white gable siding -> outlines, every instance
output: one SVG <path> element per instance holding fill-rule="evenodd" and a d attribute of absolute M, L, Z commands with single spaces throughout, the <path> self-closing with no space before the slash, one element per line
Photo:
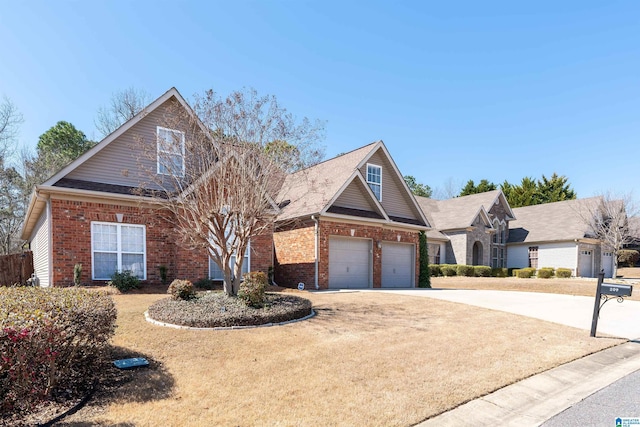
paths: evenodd
<path fill-rule="evenodd" d="M 371 197 L 366 192 L 366 188 L 358 181 L 354 180 L 351 183 L 334 202 L 335 206 L 364 210 L 377 210 L 372 204 Z"/>
<path fill-rule="evenodd" d="M 49 223 L 46 212 L 43 212 L 34 229 L 33 236 L 31 240 L 31 248 L 33 253 L 34 273 L 40 282 L 40 286 L 47 287 L 49 286 L 49 272 L 50 268 L 49 263 Z"/>
<path fill-rule="evenodd" d="M 539 245 L 538 256 L 538 267 L 569 268 L 572 270 L 572 274 L 575 276 L 577 259 L 577 245 L 573 242 L 565 242 L 561 243 L 554 243 Z"/>
<path fill-rule="evenodd" d="M 538 267 L 567 268 L 571 269 L 574 276 L 575 274 L 577 265 L 577 245 L 573 242 L 561 242 L 557 243 L 537 244 L 533 243 L 524 245 L 511 245 L 507 246 L 507 264 L 508 268 L 524 268 L 529 266 L 529 247 L 538 246 Z"/>
<path fill-rule="evenodd" d="M 148 171 L 157 171 L 157 166 L 155 158 L 157 141 L 156 137 L 157 127 L 165 122 L 164 115 L 168 106 L 169 100 L 142 119 L 130 129 L 66 176 L 68 178 L 103 183 L 137 187 L 142 183 L 146 183 L 148 188 L 157 187 L 150 183 Z M 143 153 L 140 149 L 141 141 L 148 147 L 149 153 Z"/>
<path fill-rule="evenodd" d="M 380 149 L 366 162 L 377 165 L 382 167 L 382 197 L 381 204 L 387 213 L 392 216 L 414 219 L 419 219 L 418 215 L 414 211 L 409 197 L 403 186 L 398 180 L 402 178 L 397 177 L 392 165 L 383 151 Z M 366 164 L 360 170 L 366 180 L 367 173 Z"/>

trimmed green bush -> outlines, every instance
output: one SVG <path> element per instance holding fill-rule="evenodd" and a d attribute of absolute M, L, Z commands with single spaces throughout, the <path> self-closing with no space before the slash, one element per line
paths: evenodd
<path fill-rule="evenodd" d="M 640 259 L 640 253 L 636 250 L 631 250 L 623 249 L 618 251 L 617 259 L 618 265 L 625 265 L 628 267 L 633 267 Z"/>
<path fill-rule="evenodd" d="M 429 265 L 430 275 L 432 277 L 437 277 L 442 276 L 442 274 L 441 265 L 437 264 L 431 264 Z"/>
<path fill-rule="evenodd" d="M 493 277 L 497 277 L 504 278 L 508 277 L 508 269 L 506 268 L 492 268 L 491 271 L 491 276 Z"/>
<path fill-rule="evenodd" d="M 537 277 L 543 279 L 548 279 L 554 276 L 554 269 L 550 267 L 544 267 L 537 270 Z"/>
<path fill-rule="evenodd" d="M 185 280 L 176 279 L 170 284 L 168 288 L 167 293 L 171 295 L 174 300 L 189 300 L 195 297 L 196 294 L 194 286 L 191 281 Z"/>
<path fill-rule="evenodd" d="M 122 272 L 117 272 L 112 275 L 108 285 L 116 288 L 122 292 L 126 292 L 132 289 L 138 288 L 140 281 L 137 276 L 133 275 L 131 271 L 126 270 Z"/>
<path fill-rule="evenodd" d="M 262 272 L 248 272 L 243 276 L 244 280 L 240 285 L 238 293 L 238 298 L 246 303 L 246 305 L 251 307 L 258 308 L 264 306 L 265 296 L 265 291 L 268 284 L 266 274 Z"/>
<path fill-rule="evenodd" d="M 111 298 L 107 294 L 76 288 L 0 287 L 0 368 L 0 413 L 20 412 L 29 409 L 41 402 L 71 390 L 86 388 L 94 379 L 97 372 L 104 368 L 103 363 L 108 353 L 108 342 L 115 332 L 116 308 Z"/>
<path fill-rule="evenodd" d="M 556 271 L 556 277 L 559 278 L 570 278 L 572 274 L 572 270 L 567 268 L 557 268 Z"/>
<path fill-rule="evenodd" d="M 474 266 L 464 265 L 458 265 L 457 268 L 457 276 L 474 277 L 475 275 Z"/>
<path fill-rule="evenodd" d="M 529 278 L 533 277 L 536 271 L 536 269 L 532 268 L 524 268 L 522 269 L 514 270 L 516 277 L 521 278 Z"/>
<path fill-rule="evenodd" d="M 447 277 L 456 276 L 457 272 L 457 265 L 446 264 L 442 264 L 441 267 L 441 271 L 443 275 Z"/>
<path fill-rule="evenodd" d="M 429 260 L 427 239 L 425 231 L 419 231 L 419 275 L 418 286 L 421 288 L 431 288 L 431 283 L 430 278 L 431 276 L 429 266 Z"/>
<path fill-rule="evenodd" d="M 477 277 L 491 277 L 492 271 L 491 267 L 487 266 L 473 266 L 475 275 Z"/>
<path fill-rule="evenodd" d="M 508 268 L 508 277 L 516 277 L 516 271 L 520 269 L 518 268 Z"/>

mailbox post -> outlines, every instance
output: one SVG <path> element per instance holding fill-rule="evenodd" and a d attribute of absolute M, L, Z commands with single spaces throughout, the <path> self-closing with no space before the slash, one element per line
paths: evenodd
<path fill-rule="evenodd" d="M 604 269 L 598 275 L 597 285 L 591 329 L 590 337 L 595 337 L 600 310 L 604 304 L 612 298 L 616 298 L 619 303 L 623 302 L 625 296 L 631 296 L 633 290 L 633 286 L 620 284 L 607 283 L 603 283 L 604 277 Z M 600 300 L 604 300 L 601 305 Z"/>

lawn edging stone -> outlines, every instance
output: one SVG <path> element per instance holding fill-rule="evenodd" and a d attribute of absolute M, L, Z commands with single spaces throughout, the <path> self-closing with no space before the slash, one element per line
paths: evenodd
<path fill-rule="evenodd" d="M 149 316 L 148 311 L 145 311 L 144 314 L 146 321 L 158 326 L 189 330 L 232 330 L 249 329 L 276 326 L 281 326 L 302 321 L 307 320 L 315 316 L 316 314 L 315 310 L 311 309 L 311 313 L 305 317 L 277 323 L 269 323 L 258 325 L 248 325 L 209 327 L 195 327 L 182 325 L 178 325 L 159 321 L 154 319 Z"/>

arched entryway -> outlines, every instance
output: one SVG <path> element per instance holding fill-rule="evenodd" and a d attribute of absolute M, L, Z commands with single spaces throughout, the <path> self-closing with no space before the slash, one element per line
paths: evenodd
<path fill-rule="evenodd" d="M 472 265 L 483 265 L 483 248 L 482 244 L 478 241 L 476 241 L 473 246 L 472 263 Z"/>

